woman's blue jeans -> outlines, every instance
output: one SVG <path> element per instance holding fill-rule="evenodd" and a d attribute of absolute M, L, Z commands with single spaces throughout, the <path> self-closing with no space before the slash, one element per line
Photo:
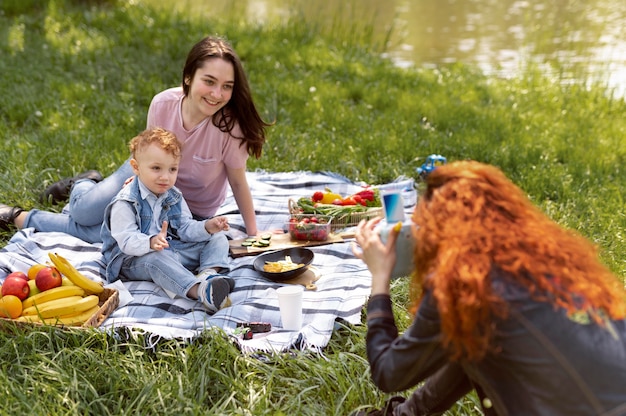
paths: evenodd
<path fill-rule="evenodd" d="M 119 169 L 98 184 L 88 179 L 84 179 L 75 183 L 71 191 L 69 204 L 64 209 L 62 213 L 56 213 L 34 209 L 29 212 L 25 220 L 24 228 L 32 227 L 41 232 L 61 232 L 72 235 L 90 243 L 96 243 L 101 242 L 100 231 L 104 216 L 104 212 L 107 205 L 122 187 L 125 181 L 134 175 L 128 159 Z"/>

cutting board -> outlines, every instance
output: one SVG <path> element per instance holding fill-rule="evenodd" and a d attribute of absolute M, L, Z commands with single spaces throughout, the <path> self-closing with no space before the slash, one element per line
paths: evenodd
<path fill-rule="evenodd" d="M 296 247 L 307 247 L 323 245 L 341 242 L 354 237 L 354 233 L 331 233 L 326 241 L 308 241 L 292 240 L 289 233 L 280 233 L 278 234 L 272 234 L 269 247 L 261 247 L 241 246 L 242 242 L 246 240 L 246 238 L 229 241 L 230 256 L 236 258 L 246 256 L 257 255 L 264 252 Z"/>
<path fill-rule="evenodd" d="M 280 283 L 301 285 L 305 287 L 305 290 L 314 290 L 318 289 L 315 283 L 319 279 L 321 274 L 320 270 L 313 266 L 309 266 L 305 272 L 299 275 L 292 279 Z"/>

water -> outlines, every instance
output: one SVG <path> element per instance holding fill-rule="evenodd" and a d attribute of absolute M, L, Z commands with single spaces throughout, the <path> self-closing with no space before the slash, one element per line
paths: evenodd
<path fill-rule="evenodd" d="M 362 27 L 370 23 L 374 25 L 378 41 L 387 43 L 384 55 L 400 66 L 435 67 L 456 62 L 475 65 L 488 75 L 514 77 L 531 66 L 538 68 L 547 76 L 561 83 L 600 83 L 620 97 L 626 94 L 626 31 L 622 30 L 626 17 L 626 3 L 622 0 L 390 0 L 236 0 L 232 2 L 213 0 L 171 0 L 173 5 L 167 7 L 183 8 L 190 13 L 216 16 L 234 9 L 250 22 L 270 22 L 283 19 L 296 10 L 302 11 L 307 19 L 329 25 L 339 24 L 345 27 Z M 165 5 L 168 0 L 144 0 Z"/>

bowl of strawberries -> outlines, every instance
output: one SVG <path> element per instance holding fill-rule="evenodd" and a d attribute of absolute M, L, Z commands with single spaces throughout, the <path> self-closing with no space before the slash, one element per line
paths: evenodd
<path fill-rule="evenodd" d="M 286 227 L 290 235 L 292 240 L 307 241 L 326 241 L 331 233 L 331 224 L 332 218 L 331 216 L 312 214 L 292 214 L 287 222 Z"/>

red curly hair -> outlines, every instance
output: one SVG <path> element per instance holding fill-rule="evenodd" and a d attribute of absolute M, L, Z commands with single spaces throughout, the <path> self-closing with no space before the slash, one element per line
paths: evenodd
<path fill-rule="evenodd" d="M 415 273 L 411 283 L 412 313 L 416 311 L 421 299 L 422 287 L 432 290 L 440 314 L 444 346 L 450 350 L 453 359 L 480 360 L 489 350 L 493 332 L 493 317 L 507 317 L 507 304 L 492 291 L 489 275 L 495 266 L 529 288 L 532 297 L 539 301 L 552 302 L 556 308 L 563 308 L 570 314 L 580 310 L 586 311 L 599 323 L 604 315 L 617 320 L 626 317 L 626 293 L 623 285 L 615 275 L 599 261 L 596 248 L 591 242 L 576 233 L 561 227 L 536 208 L 525 194 L 496 167 L 472 161 L 461 161 L 438 167 L 427 178 L 427 188 L 413 214 L 417 243 L 415 251 Z"/>

